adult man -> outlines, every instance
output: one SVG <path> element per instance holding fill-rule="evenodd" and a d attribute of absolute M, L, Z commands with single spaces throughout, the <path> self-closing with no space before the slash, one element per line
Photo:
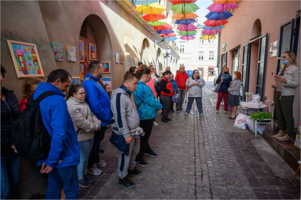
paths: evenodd
<path fill-rule="evenodd" d="M 177 110 L 175 111 L 180 111 L 182 110 L 182 106 L 185 98 L 186 86 L 186 80 L 188 79 L 188 75 L 185 71 L 185 66 L 183 65 L 181 65 L 179 70 L 176 75 L 175 80 L 178 86 L 178 92 L 179 96 L 177 102 Z"/>
<path fill-rule="evenodd" d="M 113 132 L 110 141 L 117 147 L 120 152 L 120 154 L 118 161 L 119 184 L 129 188 L 135 187 L 135 184 L 130 181 L 127 177 L 127 173 L 134 175 L 140 175 L 141 171 L 137 170 L 135 167 L 136 163 L 135 161 L 136 157 L 139 152 L 140 148 L 140 135 L 143 130 L 139 126 L 139 117 L 132 93 L 135 91 L 138 83 L 138 76 L 132 73 L 127 73 L 124 78 L 123 84 L 112 92 L 111 107 L 114 116 L 116 120 L 113 126 Z M 118 140 L 118 143 L 113 142 Z M 122 147 L 125 150 L 121 150 Z"/>
<path fill-rule="evenodd" d="M 95 175 L 99 175 L 103 172 L 96 167 L 106 167 L 106 163 L 100 160 L 98 154 L 100 144 L 104 137 L 106 126 L 110 123 L 112 118 L 111 114 L 110 103 L 110 99 L 107 93 L 99 83 L 100 77 L 102 77 L 102 64 L 98 61 L 92 61 L 89 65 L 89 71 L 84 79 L 83 86 L 87 94 L 86 101 L 89 105 L 92 111 L 97 117 L 101 122 L 101 129 L 95 132 L 92 150 L 89 156 L 88 165 L 88 173 Z"/>
<path fill-rule="evenodd" d="M 76 167 L 80 160 L 80 154 L 77 136 L 72 120 L 68 111 L 64 93 L 70 85 L 71 81 L 71 75 L 66 70 L 58 69 L 51 72 L 47 78 L 47 83 L 41 82 L 36 89 L 33 98 L 35 101 L 42 93 L 49 91 L 56 93 L 56 95 L 48 96 L 39 103 L 43 124 L 52 138 L 51 142 L 51 146 L 48 157 L 44 160 L 42 160 L 37 164 L 42 166 L 41 173 L 48 173 L 48 185 L 45 199 L 60 199 L 62 186 L 64 188 L 65 198 L 68 199 L 78 199 L 79 195 L 79 191 L 77 173 L 77 169 Z"/>
<path fill-rule="evenodd" d="M 142 69 L 141 68 L 143 64 L 140 60 L 138 63 L 138 69 Z"/>
<path fill-rule="evenodd" d="M 173 86 L 170 80 L 171 72 L 172 71 L 166 71 L 165 73 L 164 71 L 164 76 L 161 80 L 160 84 L 161 88 L 161 94 L 160 98 L 163 106 L 162 117 L 162 121 L 166 123 L 167 122 L 172 120 L 169 118 L 168 117 L 168 112 L 171 105 L 172 99 L 172 97 L 174 94 Z"/>

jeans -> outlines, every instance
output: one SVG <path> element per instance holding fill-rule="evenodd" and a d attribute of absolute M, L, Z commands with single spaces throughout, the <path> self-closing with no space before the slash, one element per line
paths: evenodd
<path fill-rule="evenodd" d="M 223 108 L 224 106 L 224 111 L 227 111 L 228 107 L 228 99 L 229 93 L 218 92 L 218 100 L 216 106 L 216 110 L 219 110 L 220 106 L 220 102 L 221 104 L 223 97 L 224 99 L 224 104 Z"/>
<path fill-rule="evenodd" d="M 162 102 L 163 109 L 162 110 L 162 119 L 166 119 L 168 116 L 168 110 L 169 112 L 170 105 L 172 101 L 172 96 L 162 95 L 161 94 L 160 98 Z"/>
<path fill-rule="evenodd" d="M 49 174 L 48 175 L 48 185 L 45 199 L 60 199 L 61 197 L 61 192 L 62 188 L 64 189 L 65 197 L 65 199 L 78 199 L 79 197 L 79 189 L 77 173 L 76 166 L 69 166 L 71 167 L 57 168 L 53 168 Z"/>
<path fill-rule="evenodd" d="M 150 153 L 152 150 L 148 143 L 152 130 L 154 119 L 150 119 L 146 120 L 141 120 L 140 123 L 140 127 L 144 130 L 145 134 L 144 136 L 141 136 L 140 141 L 140 150 L 136 158 L 136 162 L 137 161 L 143 160 L 144 153 Z"/>
<path fill-rule="evenodd" d="M 80 162 L 77 166 L 77 172 L 79 181 L 80 180 L 83 178 L 83 175 L 87 174 L 88 162 L 88 158 L 92 148 L 93 144 L 93 139 L 90 139 L 90 140 L 79 142 L 80 152 Z"/>
<path fill-rule="evenodd" d="M 13 154 L 6 156 L 1 157 L 1 199 L 7 199 L 7 198 L 11 199 L 15 199 L 17 198 L 18 190 L 18 184 L 20 165 L 20 158 L 19 154 L 13 153 Z"/>
<path fill-rule="evenodd" d="M 203 113 L 202 104 L 202 97 L 188 97 L 188 100 L 186 112 L 189 113 L 192 107 L 192 105 L 194 101 L 195 98 L 197 104 L 197 108 L 199 113 Z"/>
<path fill-rule="evenodd" d="M 178 89 L 178 93 L 179 95 L 177 101 L 177 106 L 176 104 L 177 109 L 181 108 L 183 104 L 185 97 L 185 95 L 186 89 Z"/>
<path fill-rule="evenodd" d="M 104 138 L 105 130 L 106 130 L 106 126 L 102 126 L 100 130 L 95 132 L 93 144 L 92 149 L 89 156 L 88 163 L 88 169 L 94 168 L 92 166 L 100 161 L 98 153 L 100 144 L 101 142 Z"/>

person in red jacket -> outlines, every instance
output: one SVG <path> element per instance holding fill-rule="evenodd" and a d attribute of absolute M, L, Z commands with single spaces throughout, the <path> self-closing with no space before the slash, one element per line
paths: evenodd
<path fill-rule="evenodd" d="M 185 70 L 185 66 L 183 65 L 181 65 L 179 70 L 176 75 L 175 80 L 178 86 L 178 92 L 179 96 L 177 102 L 177 107 L 176 111 L 180 111 L 183 110 L 182 107 L 185 97 L 186 87 L 186 80 L 189 78 L 188 75 Z"/>
<path fill-rule="evenodd" d="M 162 121 L 165 122 L 171 121 L 170 117 L 169 119 L 168 117 L 168 113 L 170 106 L 172 102 L 172 97 L 174 94 L 173 87 L 171 82 L 170 79 L 169 80 L 171 73 L 172 75 L 171 71 L 167 70 L 168 71 L 164 72 L 164 76 L 161 80 L 160 84 L 161 90 L 161 94 L 160 98 L 163 106 L 162 113 Z"/>
<path fill-rule="evenodd" d="M 21 112 L 26 108 L 26 105 L 28 97 L 34 93 L 39 83 L 43 81 L 39 78 L 33 77 L 25 79 L 22 83 L 22 92 L 23 98 L 21 99 L 19 104 Z"/>

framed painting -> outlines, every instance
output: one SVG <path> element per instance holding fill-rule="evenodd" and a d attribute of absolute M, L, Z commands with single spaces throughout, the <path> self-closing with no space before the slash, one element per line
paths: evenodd
<path fill-rule="evenodd" d="M 101 61 L 101 63 L 103 67 L 103 73 L 110 73 L 110 62 L 108 61 Z"/>
<path fill-rule="evenodd" d="M 84 41 L 80 40 L 79 41 L 79 58 L 80 62 L 84 62 Z"/>
<path fill-rule="evenodd" d="M 112 89 L 112 78 L 110 77 L 104 77 L 106 78 L 101 78 L 103 85 L 110 85 L 111 91 Z"/>
<path fill-rule="evenodd" d="M 118 53 L 115 53 L 115 63 L 118 64 L 120 59 L 120 57 Z"/>
<path fill-rule="evenodd" d="M 67 61 L 76 62 L 76 48 L 75 46 L 67 45 L 66 46 L 66 55 Z"/>
<path fill-rule="evenodd" d="M 72 77 L 71 82 L 71 84 L 80 84 L 80 77 Z"/>
<path fill-rule="evenodd" d="M 96 45 L 91 43 L 89 43 L 89 60 L 96 60 Z"/>
<path fill-rule="evenodd" d="M 16 41 L 11 40 L 7 40 L 10 51 L 14 65 L 17 75 L 18 78 L 37 77 L 44 77 L 44 74 L 42 66 L 40 60 L 36 45 L 35 44 Z"/>
<path fill-rule="evenodd" d="M 124 64 L 124 55 L 122 55 L 124 54 L 120 55 L 120 63 L 123 64 Z"/>
<path fill-rule="evenodd" d="M 63 61 L 63 48 L 62 44 L 61 44 L 50 42 L 50 44 L 54 57 L 55 61 Z"/>

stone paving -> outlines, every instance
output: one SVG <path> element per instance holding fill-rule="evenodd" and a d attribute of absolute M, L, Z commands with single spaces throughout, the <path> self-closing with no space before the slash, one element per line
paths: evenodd
<path fill-rule="evenodd" d="M 184 115 L 184 112 L 173 113 L 169 116 L 174 120 L 166 124 L 161 122 L 157 116 L 158 127 L 154 127 L 150 140 L 150 145 L 158 155 L 157 159 L 145 156 L 145 160 L 149 165 L 145 167 L 136 166 L 144 173 L 140 176 L 134 177 L 128 177 L 136 184 L 136 188 L 128 189 L 118 184 L 117 165 L 118 150 L 111 146 L 108 139 L 111 133 L 111 129 L 107 130 L 105 139 L 101 145 L 105 150 L 105 154 L 100 154 L 101 158 L 107 162 L 108 166 L 104 168 L 102 176 L 94 176 L 95 181 L 90 188 L 80 189 L 80 198 L 85 199 L 150 199 L 257 199 L 300 199 L 300 180 L 297 178 L 293 185 L 289 184 L 289 180 L 294 174 L 292 171 L 289 177 L 277 177 L 272 170 L 257 151 L 252 142 L 255 140 L 264 140 L 259 137 L 255 138 L 254 134 L 248 130 L 244 130 L 238 129 L 233 126 L 234 122 L 227 117 L 231 114 L 222 114 L 222 108 L 219 114 L 215 114 L 216 94 L 212 92 L 213 84 L 207 81 L 207 85 L 203 92 L 203 104 L 204 116 L 200 116 L 194 107 L 188 116 Z"/>

